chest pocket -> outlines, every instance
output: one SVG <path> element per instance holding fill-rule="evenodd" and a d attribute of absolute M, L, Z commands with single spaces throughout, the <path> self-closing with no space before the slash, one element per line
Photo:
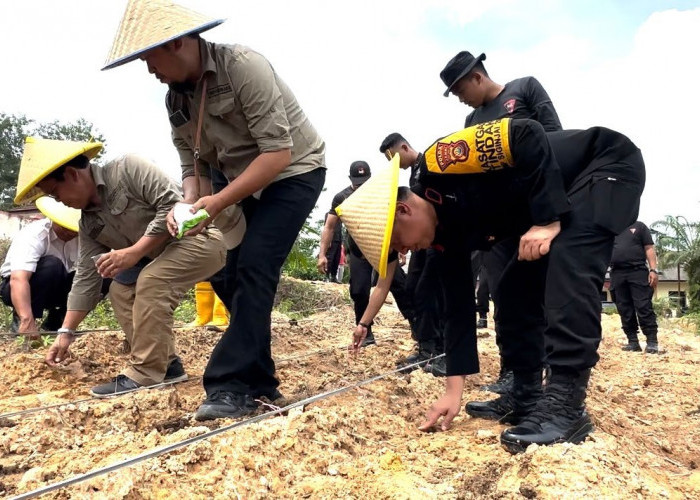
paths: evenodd
<path fill-rule="evenodd" d="M 119 186 L 114 190 L 107 195 L 107 203 L 109 207 L 109 210 L 112 215 L 119 215 L 123 213 L 126 209 L 128 205 L 128 198 L 123 187 Z"/>
<path fill-rule="evenodd" d="M 206 110 L 208 114 L 219 117 L 220 118 L 224 118 L 228 115 L 233 112 L 237 102 L 232 93 L 223 98 L 213 101 L 209 101 L 206 105 Z"/>

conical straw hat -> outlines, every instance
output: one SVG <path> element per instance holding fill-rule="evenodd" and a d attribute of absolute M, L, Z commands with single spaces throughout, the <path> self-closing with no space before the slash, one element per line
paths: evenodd
<path fill-rule="evenodd" d="M 79 228 L 79 222 L 81 215 L 81 211 L 67 206 L 60 202 L 48 196 L 42 196 L 36 200 L 36 206 L 43 214 L 57 224 L 74 232 L 78 232 Z"/>
<path fill-rule="evenodd" d="M 397 153 L 392 159 L 389 167 L 375 174 L 335 209 L 337 213 L 365 257 L 376 270 L 383 279 L 386 275 L 388 258 L 395 214 L 400 162 L 400 158 Z"/>
<path fill-rule="evenodd" d="M 25 141 L 23 156 L 21 161 L 17 185 L 17 192 L 14 201 L 17 205 L 30 202 L 44 194 L 36 185 L 48 175 L 70 160 L 80 155 L 84 155 L 91 159 L 95 157 L 103 147 L 102 143 L 96 142 L 80 142 L 55 140 L 27 137 Z"/>
<path fill-rule="evenodd" d="M 102 70 L 110 69 L 126 63 L 136 59 L 145 52 L 165 43 L 184 36 L 203 32 L 223 23 L 225 19 L 214 19 L 178 5 L 168 0 L 129 0 L 111 49 L 104 66 Z"/>

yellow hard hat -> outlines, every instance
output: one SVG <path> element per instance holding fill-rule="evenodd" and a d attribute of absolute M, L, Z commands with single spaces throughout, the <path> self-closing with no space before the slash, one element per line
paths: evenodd
<path fill-rule="evenodd" d="M 67 206 L 51 197 L 47 196 L 42 196 L 36 200 L 35 204 L 42 214 L 49 218 L 55 223 L 65 228 L 75 232 L 79 232 L 79 222 L 81 215 L 81 211 Z"/>
<path fill-rule="evenodd" d="M 25 141 L 24 150 L 19 172 L 17 186 L 17 191 L 14 201 L 17 205 L 33 201 L 44 194 L 36 185 L 48 175 L 70 160 L 80 155 L 84 155 L 91 159 L 95 157 L 103 147 L 102 143 L 96 142 L 82 142 L 55 140 L 27 137 Z"/>

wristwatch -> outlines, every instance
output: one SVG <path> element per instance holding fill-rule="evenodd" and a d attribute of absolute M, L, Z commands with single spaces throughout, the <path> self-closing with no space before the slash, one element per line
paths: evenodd
<path fill-rule="evenodd" d="M 653 268 L 649 269 L 649 271 L 650 273 L 654 273 L 658 275 L 659 273 L 657 269 Z"/>
<path fill-rule="evenodd" d="M 57 331 L 58 334 L 66 334 L 75 335 L 76 331 L 74 329 L 66 328 L 62 328 L 64 327 L 60 328 Z"/>

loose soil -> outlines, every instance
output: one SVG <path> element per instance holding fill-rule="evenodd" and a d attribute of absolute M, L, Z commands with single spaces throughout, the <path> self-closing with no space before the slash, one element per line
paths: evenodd
<path fill-rule="evenodd" d="M 205 498 L 505 498 L 700 498 L 700 340 L 683 321 L 664 321 L 659 335 L 665 353 L 658 356 L 620 351 L 624 339 L 617 315 L 604 315 L 601 359 L 594 372 L 588 393 L 588 408 L 597 429 L 582 445 L 531 446 L 525 454 L 511 455 L 499 445 L 499 433 L 506 427 L 490 421 L 469 418 L 462 411 L 449 432 L 423 434 L 416 429 L 430 403 L 440 394 L 444 382 L 419 370 L 407 375 L 394 375 L 256 424 L 244 426 L 159 457 L 47 494 L 48 498 L 186 499 Z M 0 496 L 14 496 L 233 423 L 232 419 L 203 424 L 191 418 L 203 397 L 200 375 L 220 334 L 199 328 L 177 331 L 178 349 L 192 380 L 170 387 L 143 391 L 111 399 L 90 401 L 0 420 Z M 301 320 L 273 314 L 273 352 L 286 404 L 394 370 L 396 361 L 411 353 L 413 345 L 405 322 L 391 304 L 384 306 L 374 331 L 378 342 L 354 358 L 343 348 L 349 341 L 353 315 L 350 306 L 340 304 Z M 85 399 L 91 386 L 115 376 L 126 361 L 119 332 L 101 332 L 78 338 L 72 350 L 75 358 L 66 366 L 54 370 L 43 364 L 44 348 L 25 353 L 9 340 L 0 342 L 0 413 Z M 483 373 L 468 378 L 463 401 L 492 397 L 478 388 L 495 379 L 499 360 L 492 330 L 481 330 L 479 344 Z M 344 285 L 316 284 L 327 293 L 343 294 Z"/>

